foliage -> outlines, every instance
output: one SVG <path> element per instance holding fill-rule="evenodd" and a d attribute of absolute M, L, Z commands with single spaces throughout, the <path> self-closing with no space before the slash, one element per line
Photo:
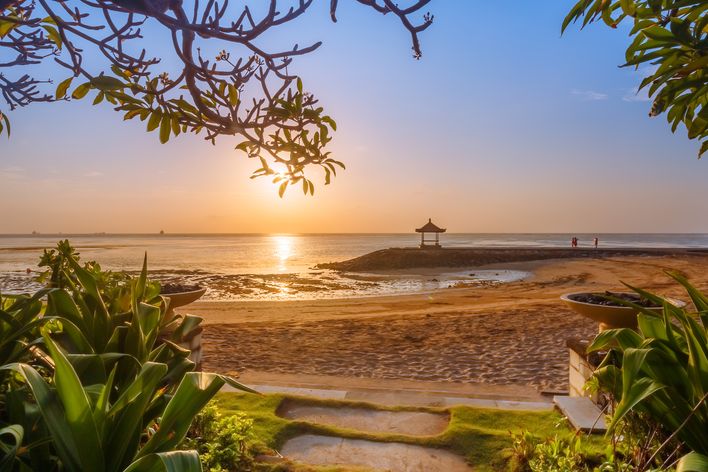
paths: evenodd
<path fill-rule="evenodd" d="M 699 156 L 708 150 L 708 110 L 705 106 L 708 99 L 708 6 L 704 0 L 579 0 L 570 11 L 562 25 L 563 32 L 573 22 L 580 21 L 583 26 L 600 20 L 614 29 L 625 20 L 632 23 L 631 35 L 634 39 L 626 51 L 626 62 L 623 66 L 632 67 L 646 66 L 649 72 L 639 85 L 639 91 L 646 88 L 653 99 L 650 117 L 665 113 L 674 132 L 682 122 L 688 131 L 688 138 L 702 141 Z"/>
<path fill-rule="evenodd" d="M 583 458 L 580 452 L 580 437 L 576 436 L 572 438 L 554 436 L 536 445 L 533 456 L 529 462 L 529 467 L 532 472 L 556 472 L 577 471 L 586 470 Z"/>
<path fill-rule="evenodd" d="M 657 314 L 629 302 L 624 303 L 638 309 L 638 332 L 628 329 L 615 329 L 600 333 L 589 347 L 589 351 L 607 351 L 605 358 L 594 374 L 600 385 L 617 400 L 610 427 L 610 432 L 616 431 L 632 414 L 639 414 L 663 428 L 668 436 L 650 456 L 637 465 L 640 469 L 656 466 L 664 467 L 686 448 L 694 452 L 679 463 L 679 470 L 708 470 L 708 468 L 687 469 L 687 463 L 704 464 L 708 454 L 708 349 L 708 297 L 696 289 L 681 274 L 671 273 L 672 277 L 682 285 L 695 306 L 696 312 L 674 306 L 662 298 L 634 287 L 630 287 L 641 295 L 663 305 L 663 314 Z"/>
<path fill-rule="evenodd" d="M 22 361 L 31 355 L 32 347 L 37 344 L 36 336 L 38 328 L 47 321 L 40 316 L 42 309 L 41 299 L 46 295 L 47 290 L 39 292 L 32 296 L 26 295 L 0 295 L 0 365 Z"/>
<path fill-rule="evenodd" d="M 526 471 L 530 470 L 530 463 L 534 456 L 536 447 L 539 443 L 539 439 L 527 430 L 525 430 L 517 434 L 511 434 L 512 440 L 510 463 L 512 470 L 519 471 Z"/>
<path fill-rule="evenodd" d="M 223 414 L 215 403 L 211 402 L 196 416 L 182 445 L 184 448 L 198 451 L 202 466 L 205 471 L 214 472 L 233 470 L 245 471 L 250 469 L 252 458 L 248 445 L 253 436 L 252 428 L 253 420 L 246 417 L 243 413 L 235 412 L 227 415 Z"/>
<path fill-rule="evenodd" d="M 581 444 L 581 436 L 577 434 L 560 436 L 556 434 L 543 440 L 529 431 L 525 430 L 519 433 L 512 434 L 512 441 L 510 461 L 511 470 L 522 472 L 550 472 L 589 471 L 592 458 L 588 457 Z"/>
<path fill-rule="evenodd" d="M 159 284 L 148 282 L 146 262 L 139 277 L 108 276 L 94 263 L 80 264 L 76 251 L 65 240 L 53 251 L 46 252 L 41 263 L 48 267 L 49 287 L 32 296 L 6 297 L 0 301 L 0 328 L 4 337 L 0 343 L 0 380 L 0 448 L 4 452 L 0 464 L 4 470 L 129 471 L 166 470 L 201 470 L 196 450 L 177 450 L 195 416 L 226 382 L 245 388 L 221 375 L 191 372 L 195 364 L 187 358 L 190 352 L 163 335 L 167 303 L 159 294 Z M 180 327 L 195 325 L 193 319 L 183 319 Z"/>
<path fill-rule="evenodd" d="M 267 32 L 272 37 L 311 9 L 313 0 L 280 0 L 239 2 L 134 0 L 48 2 L 31 0 L 0 0 L 0 50 L 16 58 L 1 63 L 13 76 L 0 74 L 0 94 L 11 110 L 34 103 L 81 99 L 92 96 L 94 105 L 106 102 L 128 120 L 138 118 L 145 123 L 148 132 L 157 132 L 162 143 L 182 133 L 200 134 L 213 143 L 218 136 L 239 136 L 243 140 L 235 147 L 261 163 L 253 176 L 267 176 L 280 183 L 280 196 L 290 184 L 301 184 L 304 193 L 313 193 L 314 185 L 305 175 L 305 169 L 321 167 L 328 184 L 342 163 L 332 158 L 327 148 L 337 125 L 293 72 L 295 59 L 319 49 L 320 44 L 266 47 L 261 39 Z M 420 12 L 430 0 L 410 0 L 401 5 L 390 0 L 352 0 L 376 12 L 396 18 L 410 34 L 414 56 L 421 57 L 418 35 L 432 23 L 434 17 Z M 32 66 L 50 59 L 62 67 L 52 80 L 40 80 L 31 76 Z M 10 131 L 8 117 L 0 111 L 0 131 Z M 332 20 L 336 21 L 338 0 L 330 0 L 329 10 Z"/>

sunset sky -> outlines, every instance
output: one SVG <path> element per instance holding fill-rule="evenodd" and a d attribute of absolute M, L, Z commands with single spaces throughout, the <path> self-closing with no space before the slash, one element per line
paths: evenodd
<path fill-rule="evenodd" d="M 634 91 L 644 71 L 620 69 L 628 39 L 628 27 L 611 30 L 601 24 L 560 36 L 560 23 L 573 1 L 501 2 L 432 0 L 429 10 L 436 15 L 434 25 L 422 35 L 423 59 L 412 59 L 408 34 L 392 17 L 383 17 L 351 1 L 340 1 L 339 23 L 328 20 L 328 2 L 322 1 L 287 30 L 267 39 L 284 47 L 324 40 L 321 50 L 298 61 L 297 70 L 339 125 L 332 148 L 334 157 L 347 163 L 347 169 L 327 188 L 315 169 L 316 196 L 308 197 L 291 188 L 282 200 L 269 180 L 248 178 L 257 165 L 233 149 L 239 138 L 222 138 L 215 147 L 192 135 L 182 135 L 163 146 L 139 121 L 126 122 L 107 105 L 91 108 L 90 101 L 33 106 L 11 113 L 13 136 L 0 138 L 0 233 L 57 232 L 318 232 L 408 232 L 431 218 L 452 232 L 708 232 L 705 204 L 708 199 L 708 163 L 696 160 L 698 144 L 688 140 L 682 127 L 673 136 L 664 116 L 648 119 L 649 102 Z"/>

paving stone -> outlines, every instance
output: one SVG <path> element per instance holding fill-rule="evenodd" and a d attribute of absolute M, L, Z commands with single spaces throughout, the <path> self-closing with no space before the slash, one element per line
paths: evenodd
<path fill-rule="evenodd" d="M 584 432 L 603 433 L 607 431 L 607 427 L 604 416 L 600 409 L 587 397 L 554 396 L 554 402 L 575 428 Z"/>
<path fill-rule="evenodd" d="M 387 411 L 353 407 L 338 407 L 316 406 L 301 404 L 296 401 L 286 401 L 279 411 L 279 415 L 285 418 L 299 420 L 374 433 L 402 434 L 416 436 L 430 436 L 442 433 L 446 428 L 449 422 L 449 415 L 425 412 L 405 411 Z"/>
<path fill-rule="evenodd" d="M 315 435 L 301 435 L 286 442 L 281 451 L 282 455 L 288 459 L 313 465 L 332 465 L 365 467 L 378 471 L 403 472 L 468 472 L 472 469 L 463 458 L 448 451 L 400 443 L 385 443 L 354 439 L 346 439 L 334 437 Z"/>

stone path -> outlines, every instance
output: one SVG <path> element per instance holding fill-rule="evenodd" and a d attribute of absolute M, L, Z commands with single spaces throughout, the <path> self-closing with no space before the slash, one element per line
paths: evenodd
<path fill-rule="evenodd" d="M 262 393 L 278 393 L 290 395 L 363 402 L 391 406 L 448 407 L 458 405 L 495 409 L 537 411 L 549 411 L 553 409 L 552 399 L 541 395 L 534 389 L 527 386 L 474 384 L 355 378 L 342 378 L 333 376 L 311 375 L 295 375 L 247 372 L 239 377 L 239 381 Z M 225 386 L 222 391 L 237 391 L 229 386 Z"/>
<path fill-rule="evenodd" d="M 296 437 L 286 442 L 281 451 L 282 455 L 286 458 L 314 465 L 330 465 L 359 466 L 377 470 L 395 472 L 468 472 L 472 470 L 462 457 L 447 451 L 399 443 L 386 443 L 354 439 L 345 439 L 341 438 L 308 434 Z"/>
<path fill-rule="evenodd" d="M 607 431 L 607 426 L 604 413 L 587 397 L 554 396 L 554 401 L 561 411 L 568 419 L 571 424 L 578 430 L 584 432 L 602 434 Z"/>
<path fill-rule="evenodd" d="M 442 433 L 446 428 L 449 422 L 449 415 L 411 411 L 388 411 L 369 409 L 365 408 L 316 406 L 301 404 L 296 401 L 286 400 L 285 404 L 280 408 L 279 415 L 285 418 L 305 421 L 372 433 L 404 434 L 414 436 L 432 436 Z"/>
<path fill-rule="evenodd" d="M 262 393 L 278 393 L 295 396 L 369 403 L 390 406 L 446 407 L 460 405 L 511 410 L 546 411 L 554 408 L 550 398 L 540 395 L 532 388 L 523 386 L 472 384 L 355 378 L 342 378 L 318 375 L 297 375 L 250 372 L 241 376 L 240 381 Z M 342 466 L 359 470 L 384 472 L 468 472 L 472 470 L 463 457 L 446 450 L 395 442 L 372 441 L 311 434 L 304 434 L 288 440 L 279 452 L 285 459 L 313 465 Z M 434 436 L 443 433 L 449 422 L 449 415 L 426 412 L 380 410 L 358 406 L 329 407 L 325 406 L 313 406 L 311 402 L 289 398 L 279 407 L 278 414 L 284 418 L 379 435 Z M 234 390 L 225 386 L 224 391 Z"/>

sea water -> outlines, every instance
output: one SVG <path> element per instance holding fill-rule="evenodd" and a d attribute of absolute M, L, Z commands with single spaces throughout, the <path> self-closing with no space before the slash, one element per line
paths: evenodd
<path fill-rule="evenodd" d="M 59 239 L 68 238 L 80 253 L 82 260 L 97 260 L 104 269 L 138 271 L 146 252 L 151 276 L 161 281 L 205 285 L 208 289 L 205 299 L 218 300 L 280 300 L 357 297 L 422 292 L 467 285 L 510 282 L 522 279 L 529 274 L 522 271 L 463 268 L 448 272 L 412 271 L 382 274 L 351 274 L 313 269 L 319 263 L 345 260 L 380 249 L 394 247 L 415 247 L 419 241 L 419 234 L 299 234 L 171 235 L 0 235 L 0 293 L 17 293 L 36 289 L 37 262 L 43 250 L 54 246 Z M 708 234 L 443 234 L 440 242 L 446 247 L 568 247 L 572 236 L 579 238 L 579 247 L 591 246 L 593 238 L 598 237 L 600 247 L 659 247 L 708 248 Z"/>

